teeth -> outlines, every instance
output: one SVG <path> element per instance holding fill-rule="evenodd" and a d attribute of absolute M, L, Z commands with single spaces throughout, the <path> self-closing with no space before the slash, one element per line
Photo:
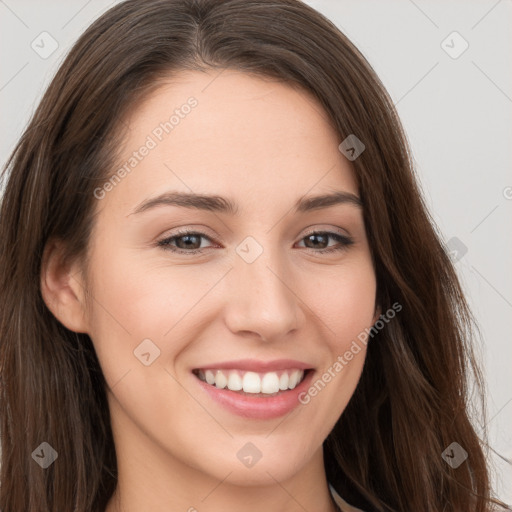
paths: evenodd
<path fill-rule="evenodd" d="M 235 391 L 239 391 L 243 388 L 243 384 L 242 379 L 238 373 L 233 371 L 229 373 L 228 383 L 227 385 L 228 389 Z"/>
<path fill-rule="evenodd" d="M 288 386 L 290 389 L 294 389 L 296 386 L 298 382 L 299 378 L 299 370 L 296 370 L 291 373 Z"/>
<path fill-rule="evenodd" d="M 276 372 L 258 373 L 249 371 L 245 372 L 240 370 L 206 370 L 200 370 L 196 373 L 200 379 L 220 389 L 228 388 L 233 391 L 242 391 L 246 393 L 257 394 L 261 393 L 270 395 L 290 389 L 294 389 L 303 379 L 305 371 L 297 369 L 293 369 Z"/>
<path fill-rule="evenodd" d="M 205 374 L 205 378 L 207 383 L 213 385 L 215 382 L 215 378 L 214 373 L 210 370 L 206 370 Z"/>
<path fill-rule="evenodd" d="M 280 390 L 284 390 L 288 389 L 289 377 L 288 373 L 284 372 L 281 376 L 279 380 L 279 388 Z"/>
<path fill-rule="evenodd" d="M 271 372 L 273 373 L 268 373 L 264 375 L 263 379 L 261 381 L 261 392 L 268 394 L 277 393 L 279 390 L 279 378 L 275 372 Z"/>
<path fill-rule="evenodd" d="M 261 393 L 261 380 L 258 374 L 253 372 L 246 372 L 243 378 L 243 391 L 250 393 Z"/>
<path fill-rule="evenodd" d="M 218 388 L 222 389 L 226 387 L 227 385 L 227 379 L 223 372 L 218 370 L 215 376 L 215 386 Z"/>

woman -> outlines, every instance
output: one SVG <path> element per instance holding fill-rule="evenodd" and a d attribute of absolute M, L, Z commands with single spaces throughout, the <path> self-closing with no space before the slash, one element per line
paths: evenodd
<path fill-rule="evenodd" d="M 472 320 L 454 270 L 418 192 L 404 134 L 390 98 L 367 61 L 337 28 L 317 12 L 297 0 L 129 0 L 110 9 L 82 35 L 58 71 L 7 166 L 8 176 L 0 217 L 2 313 L 0 330 L 2 462 L 0 508 L 4 511 L 41 511 L 240 510 L 489 511 L 492 502 L 483 444 L 470 423 L 466 388 L 469 371 L 482 381 L 470 347 Z"/>

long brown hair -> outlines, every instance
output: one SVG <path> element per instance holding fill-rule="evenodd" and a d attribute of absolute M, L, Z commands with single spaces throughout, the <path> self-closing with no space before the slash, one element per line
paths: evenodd
<path fill-rule="evenodd" d="M 0 212 L 0 425 L 2 437 L 0 508 L 3 512 L 103 511 L 115 488 L 117 476 L 116 456 L 106 396 L 106 385 L 91 340 L 86 334 L 68 331 L 50 312 L 39 291 L 43 250 L 49 239 L 58 238 L 66 242 L 67 257 L 85 260 L 94 219 L 95 188 L 112 174 L 122 132 L 124 114 L 158 82 L 181 70 L 235 69 L 277 79 L 301 87 L 319 100 L 342 141 L 353 133 L 365 144 L 365 150 L 353 163 L 364 208 L 364 217 L 377 277 L 377 300 L 383 312 L 399 301 L 403 310 L 370 341 L 362 378 L 346 409 L 323 445 L 327 478 L 347 501 L 368 511 L 482 512 L 491 510 L 491 492 L 483 440 L 470 422 L 471 382 L 476 383 L 476 397 L 483 400 L 483 382 L 472 351 L 474 323 L 447 252 L 421 198 L 405 136 L 390 97 L 366 59 L 331 21 L 298 0 L 127 0 L 106 12 L 79 38 L 55 76 L 2 173 L 7 182 Z M 58 452 L 58 460 L 45 470 L 35 463 L 31 453 L 45 441 Z M 468 459 L 455 470 L 440 455 L 454 441 L 468 453 Z"/>

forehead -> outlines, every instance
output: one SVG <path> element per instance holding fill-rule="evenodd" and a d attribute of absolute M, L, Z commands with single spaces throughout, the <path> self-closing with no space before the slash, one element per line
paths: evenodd
<path fill-rule="evenodd" d="M 287 83 L 227 69 L 206 72 L 186 71 L 172 75 L 130 112 L 125 121 L 129 129 L 120 149 L 120 158 L 113 174 L 124 166 L 125 171 L 103 201 L 126 211 L 145 198 L 167 190 L 215 194 L 240 198 L 240 205 L 269 206 L 277 201 L 291 203 L 308 193 L 342 190 L 357 194 L 355 177 L 350 164 L 339 151 L 340 138 L 332 126 L 326 112 L 312 95 Z"/>

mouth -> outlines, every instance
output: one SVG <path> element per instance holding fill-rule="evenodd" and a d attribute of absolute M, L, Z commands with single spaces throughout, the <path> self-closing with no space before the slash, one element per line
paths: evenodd
<path fill-rule="evenodd" d="M 247 371 L 239 369 L 196 369 L 192 372 L 198 379 L 207 384 L 218 389 L 226 389 L 241 395 L 257 397 L 271 397 L 280 395 L 297 387 L 313 369 L 303 369 L 293 368 L 276 371 L 262 372 Z"/>
<path fill-rule="evenodd" d="M 308 389 L 315 373 L 315 369 L 306 364 L 291 360 L 284 360 L 269 362 L 260 362 L 252 360 L 241 360 L 193 369 L 192 373 L 199 387 L 208 399 L 219 405 L 228 412 L 244 418 L 266 420 L 282 416 L 290 412 L 301 404 L 299 397 Z"/>

